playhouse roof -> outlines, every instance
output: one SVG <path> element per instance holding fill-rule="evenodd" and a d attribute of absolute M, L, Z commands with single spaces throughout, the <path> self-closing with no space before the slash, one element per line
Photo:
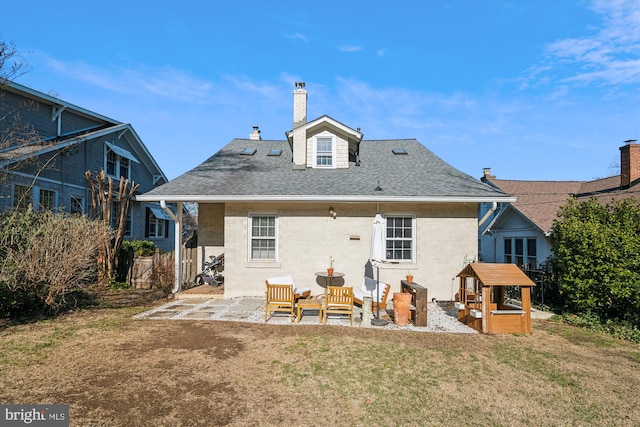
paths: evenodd
<path fill-rule="evenodd" d="M 456 277 L 471 277 L 475 278 L 481 283 L 483 287 L 496 286 L 517 286 L 530 287 L 536 285 L 523 271 L 514 264 L 482 263 L 471 263 L 466 266 Z"/>

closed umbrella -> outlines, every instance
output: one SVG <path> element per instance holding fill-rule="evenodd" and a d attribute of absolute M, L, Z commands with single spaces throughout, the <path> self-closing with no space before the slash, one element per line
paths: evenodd
<path fill-rule="evenodd" d="M 370 253 L 370 260 L 372 265 L 376 267 L 377 271 L 376 287 L 375 291 L 377 296 L 379 296 L 379 267 L 386 258 L 385 249 L 386 220 L 377 212 L 372 224 L 372 235 Z M 379 319 L 379 305 L 377 303 L 376 318 L 371 320 L 372 325 L 379 326 L 387 324 L 387 322 Z"/>

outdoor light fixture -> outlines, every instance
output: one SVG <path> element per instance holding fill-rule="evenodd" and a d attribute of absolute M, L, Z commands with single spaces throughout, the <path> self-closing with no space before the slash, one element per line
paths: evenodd
<path fill-rule="evenodd" d="M 337 213 L 334 209 L 333 207 L 329 207 L 329 209 L 328 211 L 330 216 L 334 219 L 337 217 Z"/>

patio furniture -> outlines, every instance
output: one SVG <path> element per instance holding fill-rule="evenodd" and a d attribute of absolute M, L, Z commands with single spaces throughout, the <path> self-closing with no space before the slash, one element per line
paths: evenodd
<path fill-rule="evenodd" d="M 428 290 L 419 284 L 403 280 L 401 282 L 401 291 L 405 293 L 409 293 L 412 295 L 411 302 L 410 321 L 416 326 L 425 327 L 427 326 L 428 304 Z"/>
<path fill-rule="evenodd" d="M 295 299 L 294 298 L 293 285 L 277 284 L 270 284 L 267 280 L 266 285 L 265 318 L 265 324 L 267 321 L 270 313 L 272 314 L 276 312 L 284 312 L 289 313 L 292 323 L 294 318 Z"/>
<path fill-rule="evenodd" d="M 335 286 L 339 287 L 344 285 L 345 281 L 344 279 L 345 273 L 337 272 L 334 271 L 330 276 L 326 271 L 324 272 L 316 272 L 315 275 L 317 276 L 316 283 L 323 288 L 325 288 L 328 286 Z"/>
<path fill-rule="evenodd" d="M 274 277 L 266 279 L 266 283 L 272 285 L 274 284 L 289 285 L 293 286 L 294 299 L 296 300 L 300 298 L 308 298 L 311 293 L 311 288 L 297 288 L 291 275 L 283 276 Z"/>
<path fill-rule="evenodd" d="M 353 306 L 354 300 L 352 287 L 327 286 L 325 294 L 324 323 L 326 325 L 328 314 L 346 314 L 349 318 L 351 327 L 353 324 Z"/>
<path fill-rule="evenodd" d="M 379 283 L 378 289 L 378 293 L 376 296 L 376 288 L 377 284 L 376 280 L 365 276 L 361 288 L 354 291 L 354 303 L 362 306 L 364 297 L 372 297 L 372 309 L 380 308 L 386 310 L 387 299 L 390 291 L 390 285 L 382 282 Z"/>
<path fill-rule="evenodd" d="M 306 299 L 302 299 L 298 300 L 297 305 L 297 322 L 300 323 L 303 311 L 306 310 L 318 310 L 318 320 L 320 324 L 322 321 L 323 309 L 322 311 L 323 306 L 322 301 L 318 299 L 314 298 L 308 298 Z"/>

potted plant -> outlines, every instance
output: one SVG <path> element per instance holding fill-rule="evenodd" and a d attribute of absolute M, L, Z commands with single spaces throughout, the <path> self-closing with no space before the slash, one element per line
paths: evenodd
<path fill-rule="evenodd" d="M 333 276 L 334 268 L 334 261 L 333 257 L 330 257 L 330 266 L 331 267 L 327 268 L 327 272 L 329 276 Z"/>

